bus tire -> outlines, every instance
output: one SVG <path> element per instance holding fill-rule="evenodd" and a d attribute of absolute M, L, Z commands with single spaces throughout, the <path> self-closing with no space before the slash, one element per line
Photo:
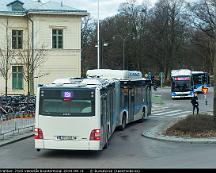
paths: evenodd
<path fill-rule="evenodd" d="M 107 149 L 109 145 L 108 138 L 108 133 L 106 137 L 106 142 L 104 146 L 104 149 Z"/>
<path fill-rule="evenodd" d="M 119 128 L 119 130 L 123 131 L 125 129 L 126 125 L 126 115 L 124 114 L 122 118 L 122 123 Z"/>
<path fill-rule="evenodd" d="M 108 126 L 106 138 L 106 142 L 104 146 L 104 149 L 107 149 L 109 145 L 109 141 L 107 140 L 109 140 L 108 135 L 109 131 L 109 127 Z"/>

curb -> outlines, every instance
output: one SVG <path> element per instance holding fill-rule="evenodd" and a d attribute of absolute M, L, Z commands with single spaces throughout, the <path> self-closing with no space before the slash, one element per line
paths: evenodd
<path fill-rule="evenodd" d="M 149 130 L 143 132 L 142 135 L 142 136 L 147 138 L 159 140 L 163 141 L 176 142 L 190 143 L 207 144 L 215 144 L 216 142 L 216 137 L 206 138 L 200 138 L 182 137 L 170 136 L 164 135 L 165 132 L 167 128 L 168 128 L 172 125 L 176 123 L 179 119 L 175 119 L 177 120 L 167 123 L 163 123 L 162 125 L 158 125 Z"/>
<path fill-rule="evenodd" d="M 0 140 L 0 147 L 10 144 L 14 143 L 19 141 L 33 136 L 34 135 L 33 132 L 30 132 L 25 134 L 19 135 L 11 135 L 6 138 L 8 139 Z"/>

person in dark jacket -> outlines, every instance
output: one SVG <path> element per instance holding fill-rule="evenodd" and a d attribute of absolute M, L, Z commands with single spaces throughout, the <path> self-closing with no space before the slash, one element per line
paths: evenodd
<path fill-rule="evenodd" d="M 193 108 L 193 116 L 194 114 L 195 108 L 197 110 L 197 114 L 199 114 L 199 109 L 198 96 L 197 95 L 199 94 L 195 93 L 194 92 L 194 96 L 191 100 L 191 101 Z"/>

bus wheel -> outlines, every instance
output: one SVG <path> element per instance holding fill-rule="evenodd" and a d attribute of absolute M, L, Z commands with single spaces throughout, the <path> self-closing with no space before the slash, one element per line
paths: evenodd
<path fill-rule="evenodd" d="M 126 126 L 126 115 L 124 114 L 122 119 L 122 123 L 120 127 L 119 128 L 120 130 L 124 130 Z"/>
<path fill-rule="evenodd" d="M 104 149 L 107 149 L 109 144 L 108 139 L 109 139 L 108 136 L 109 131 L 109 127 L 108 126 L 106 138 L 106 142 L 104 146 Z"/>
<path fill-rule="evenodd" d="M 108 139 L 108 133 L 106 137 L 106 142 L 104 146 L 104 149 L 107 149 L 109 144 Z"/>
<path fill-rule="evenodd" d="M 40 152 L 40 149 L 35 149 L 39 152 Z"/>

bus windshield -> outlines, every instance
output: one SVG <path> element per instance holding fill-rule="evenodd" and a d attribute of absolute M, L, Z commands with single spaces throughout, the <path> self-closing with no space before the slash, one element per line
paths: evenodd
<path fill-rule="evenodd" d="M 204 73 L 199 73 L 201 74 L 193 74 L 193 80 L 195 85 L 198 84 L 208 84 L 209 83 L 208 80 L 208 75 Z"/>
<path fill-rule="evenodd" d="M 189 80 L 173 80 L 172 83 L 172 91 L 175 92 L 185 92 L 193 90 L 192 89 L 191 85 L 191 81 Z"/>
<path fill-rule="evenodd" d="M 80 89 L 75 90 L 67 89 L 42 89 L 40 92 L 39 115 L 52 116 L 94 116 L 95 108 L 94 109 L 95 101 L 94 90 L 84 90 Z"/>

